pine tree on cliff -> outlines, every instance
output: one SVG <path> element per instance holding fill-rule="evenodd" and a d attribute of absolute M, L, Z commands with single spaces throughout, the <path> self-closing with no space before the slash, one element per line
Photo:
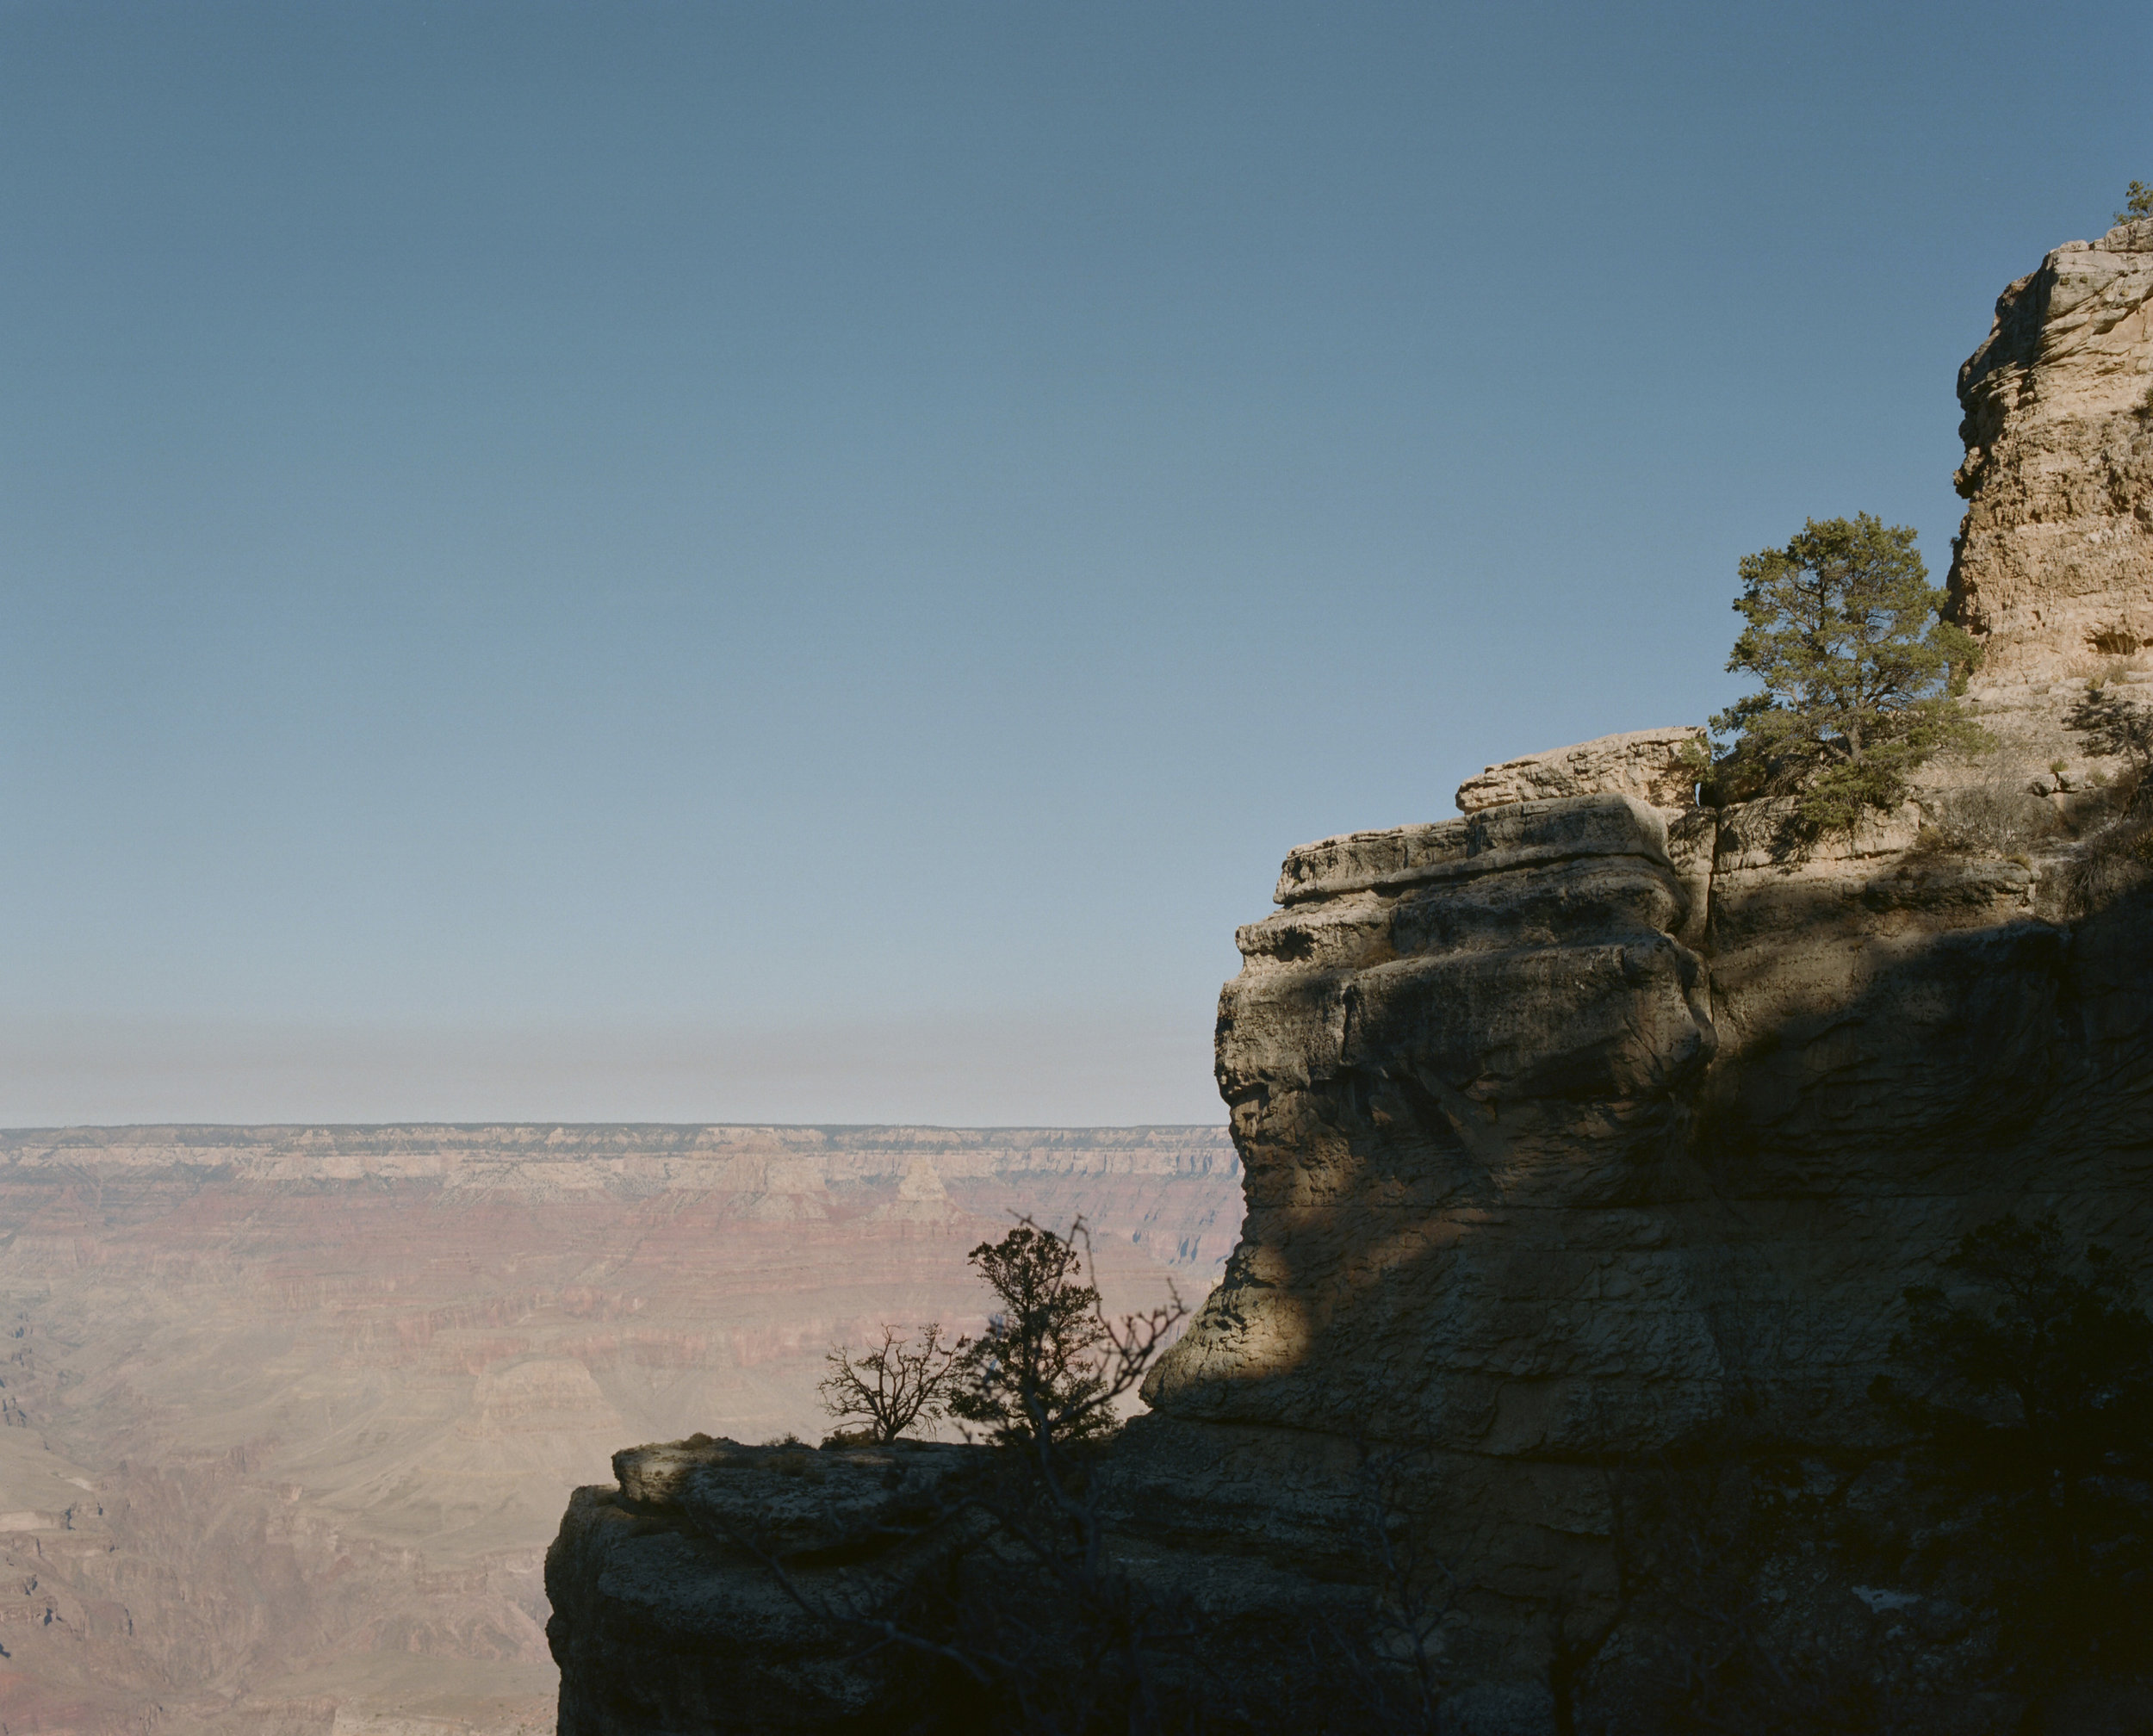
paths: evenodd
<path fill-rule="evenodd" d="M 2133 179 L 2129 184 L 2126 193 L 2124 209 L 2115 214 L 2113 222 L 2121 225 L 2153 216 L 2153 187 Z"/>
<path fill-rule="evenodd" d="M 1100 1293 L 1085 1280 L 1077 1239 L 1089 1245 L 1081 1218 L 1066 1239 L 1027 1219 L 995 1243 L 981 1243 L 968 1256 L 1001 1305 L 979 1338 L 964 1341 L 962 1355 L 952 1373 L 949 1410 L 965 1421 L 986 1425 L 990 1438 L 1003 1443 L 1055 1442 L 1090 1438 L 1113 1432 L 1113 1334 L 1100 1311 Z"/>
<path fill-rule="evenodd" d="M 1945 747 L 1979 748 L 1988 741 L 1954 697 L 1979 654 L 1971 636 L 1939 617 L 1945 592 L 1930 585 L 1912 527 L 1889 527 L 1865 512 L 1852 519 L 1809 520 L 1786 546 L 1747 555 L 1739 565 L 1744 591 L 1733 605 L 1747 621 L 1727 667 L 1756 676 L 1764 685 L 1711 720 L 1715 733 L 1735 739 L 1718 762 L 1714 779 L 1725 797 L 1798 794 L 1797 821 L 1810 834 L 1851 828 L 1867 809 L 1889 809 L 1905 797 L 1907 773 Z"/>

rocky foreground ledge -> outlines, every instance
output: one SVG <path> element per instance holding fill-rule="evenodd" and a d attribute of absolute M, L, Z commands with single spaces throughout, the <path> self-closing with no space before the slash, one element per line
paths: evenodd
<path fill-rule="evenodd" d="M 858 1638 L 810 1619 L 759 1553 L 783 1558 L 795 1583 L 813 1597 L 841 1594 L 847 1572 L 891 1572 L 923 1566 L 896 1538 L 927 1518 L 950 1484 L 976 1472 L 981 1448 L 919 1443 L 818 1451 L 800 1446 L 758 1448 L 700 1438 L 615 1454 L 616 1486 L 578 1490 L 547 1560 L 550 1640 L 564 1673 L 558 1726 L 562 1736 L 611 1736 L 622 1731 L 830 1731 L 859 1728 L 892 1691 L 899 1658 L 853 1659 Z"/>
<path fill-rule="evenodd" d="M 562 1668 L 561 1736 L 621 1736 L 631 1732 L 851 1733 L 990 1728 L 992 1717 L 965 1702 L 965 1682 L 934 1658 L 827 1618 L 827 1613 L 878 1609 L 894 1587 L 932 1588 L 940 1595 L 1008 1602 L 1041 1595 L 1039 1566 L 981 1517 L 1018 1465 L 985 1446 L 903 1442 L 886 1446 L 754 1446 L 698 1437 L 617 1453 L 615 1485 L 577 1491 L 547 1561 L 550 1640 Z M 1180 1658 L 1176 1690 L 1213 1708 L 1260 1707 L 1282 1727 L 1323 1728 L 1310 1640 L 1357 1622 L 1366 1599 L 1358 1582 L 1360 1539 L 1350 1503 L 1329 1489 L 1321 1527 L 1290 1526 L 1270 1540 L 1287 1568 L 1262 1553 L 1263 1526 L 1194 1548 L 1142 1446 L 1141 1421 L 1095 1467 L 1110 1517 L 1103 1541 L 1114 1571 L 1132 1577 L 1148 1602 L 1195 1621 L 1207 1640 Z M 910 1609 L 922 1636 L 936 1634 L 938 1616 Z M 1307 1577 L 1318 1563 L 1333 1568 L 1336 1584 Z"/>

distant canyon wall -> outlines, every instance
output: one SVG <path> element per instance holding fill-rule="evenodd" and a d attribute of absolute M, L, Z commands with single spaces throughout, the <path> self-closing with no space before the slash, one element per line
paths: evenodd
<path fill-rule="evenodd" d="M 600 1474 L 622 1442 L 706 1431 L 817 1438 L 826 1425 L 813 1390 L 828 1343 L 861 1341 L 882 1322 L 977 1324 L 983 1299 L 964 1255 L 1025 1212 L 1060 1227 L 1086 1217 L 1108 1294 L 1130 1308 L 1155 1300 L 1170 1280 L 1200 1298 L 1232 1248 L 1241 1210 L 1238 1161 L 1223 1130 L 532 1126 L 77 1129 L 0 1134 L 0 1726 L 16 1731 L 316 1736 L 370 1729 L 495 1735 L 553 1728 L 554 1670 L 544 1643 L 541 1556 L 568 1490 Z"/>

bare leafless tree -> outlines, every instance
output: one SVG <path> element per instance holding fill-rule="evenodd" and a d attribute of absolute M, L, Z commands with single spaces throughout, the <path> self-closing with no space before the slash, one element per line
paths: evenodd
<path fill-rule="evenodd" d="M 1348 1677 L 1370 1729 L 1436 1736 L 1443 1732 L 1443 1701 L 1449 1684 L 1444 1630 L 1452 1619 L 1456 1588 L 1449 1567 L 1431 1547 L 1426 1506 L 1434 1479 L 1426 1450 L 1408 1446 L 1374 1452 L 1363 1447 L 1356 1480 L 1355 1504 L 1362 1531 L 1361 1543 L 1374 1582 L 1364 1634 L 1342 1634 L 1341 1652 L 1350 1664 Z"/>
<path fill-rule="evenodd" d="M 853 1419 L 863 1421 L 876 1442 L 895 1442 L 919 1423 L 938 1423 L 946 1414 L 952 1377 L 959 1361 L 959 1345 L 943 1343 L 940 1323 L 928 1323 L 915 1346 L 893 1326 L 884 1324 L 880 1345 L 854 1359 L 843 1347 L 834 1347 L 825 1357 L 831 1372 L 819 1385 L 827 1412 L 841 1423 Z"/>

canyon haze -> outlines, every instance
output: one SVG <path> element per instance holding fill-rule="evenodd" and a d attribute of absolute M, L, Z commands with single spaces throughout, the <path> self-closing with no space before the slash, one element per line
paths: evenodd
<path fill-rule="evenodd" d="M 499 1736 L 552 1728 L 556 1677 L 545 1643 L 542 1556 L 570 1489 L 603 1477 L 622 1442 L 710 1432 L 750 1441 L 825 1430 L 815 1386 L 832 1342 L 861 1342 L 883 1322 L 977 1327 L 985 1298 L 964 1256 L 1024 1213 L 1051 1225 L 1087 1219 L 1108 1305 L 1131 1311 L 1162 1301 L 1170 1281 L 1193 1304 L 1215 1282 L 1241 1221 L 1240 1166 L 1223 1128 L 996 1129 L 543 1125 L 79 1129 L 0 1132 L 0 1733 L 238 1733 L 253 1736 Z"/>

